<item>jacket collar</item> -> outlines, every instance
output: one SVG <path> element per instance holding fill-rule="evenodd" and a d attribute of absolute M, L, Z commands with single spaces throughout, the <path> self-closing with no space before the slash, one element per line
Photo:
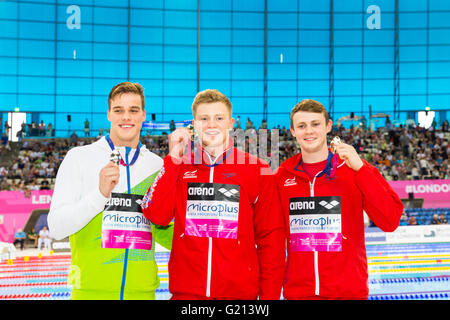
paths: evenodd
<path fill-rule="evenodd" d="M 201 164 L 210 167 L 216 166 L 223 163 L 225 160 L 234 150 L 233 140 L 230 137 L 227 148 L 220 154 L 215 157 L 207 151 L 198 143 L 192 152 L 191 160 L 192 158 L 194 164 Z"/>
<path fill-rule="evenodd" d="M 301 152 L 283 162 L 280 166 L 289 172 L 297 176 L 305 177 L 305 178 L 309 179 L 308 175 L 305 171 L 302 166 L 303 162 Z M 333 178 L 336 173 L 337 168 L 339 168 L 344 162 L 337 154 L 333 154 L 329 148 L 329 152 L 325 169 L 318 173 L 316 177 L 326 176 L 330 179 Z"/>

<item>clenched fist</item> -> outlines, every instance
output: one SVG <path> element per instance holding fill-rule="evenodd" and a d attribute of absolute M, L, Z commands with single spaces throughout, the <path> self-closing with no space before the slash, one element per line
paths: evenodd
<path fill-rule="evenodd" d="M 169 148 L 169 155 L 177 159 L 181 159 L 185 153 L 186 147 L 191 141 L 191 136 L 190 131 L 186 128 L 178 128 L 168 136 Z"/>

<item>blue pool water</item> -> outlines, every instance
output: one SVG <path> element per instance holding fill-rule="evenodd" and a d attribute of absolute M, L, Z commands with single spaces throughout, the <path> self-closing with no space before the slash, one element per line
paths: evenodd
<path fill-rule="evenodd" d="M 450 243 L 435 243 L 431 244 L 366 245 L 369 273 L 369 300 L 401 300 L 450 299 Z M 70 299 L 71 287 L 67 285 L 67 273 L 70 263 L 70 256 L 64 258 L 42 259 L 25 262 L 21 259 L 14 260 L 12 265 L 7 265 L 6 261 L 0 263 L 0 299 L 27 299 L 64 300 Z M 156 298 L 160 300 L 169 299 L 167 265 L 169 257 L 169 252 L 157 252 L 155 256 L 158 265 L 161 284 L 156 291 Z"/>

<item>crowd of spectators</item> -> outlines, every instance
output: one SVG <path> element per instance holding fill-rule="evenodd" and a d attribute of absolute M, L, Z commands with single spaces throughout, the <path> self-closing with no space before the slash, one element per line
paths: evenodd
<path fill-rule="evenodd" d="M 370 131 L 359 128 L 354 128 L 346 130 L 341 127 L 337 129 L 336 135 L 340 136 L 345 142 L 353 145 L 362 156 L 370 163 L 376 166 L 387 180 L 411 180 L 434 179 L 449 179 L 450 174 L 448 157 L 450 153 L 450 144 L 449 146 L 450 135 L 448 125 L 444 125 L 437 129 L 431 127 L 427 130 L 420 127 L 384 127 L 374 131 Z"/>
<path fill-rule="evenodd" d="M 62 160 L 69 149 L 74 146 L 86 143 L 86 141 L 81 141 L 74 143 L 69 139 L 42 139 L 38 140 L 30 139 L 26 139 L 21 142 L 20 150 L 17 157 L 9 167 L 0 167 L 0 190 L 43 190 L 52 188 L 52 181 L 55 179 L 57 171 Z"/>
<path fill-rule="evenodd" d="M 376 130 L 368 130 L 363 127 L 352 127 L 334 126 L 329 139 L 337 135 L 345 142 L 354 146 L 361 156 L 370 163 L 376 166 L 387 180 L 449 179 L 450 174 L 448 157 L 450 152 L 449 140 L 450 134 L 447 121 L 438 128 L 431 127 L 426 130 L 420 127 L 388 126 L 381 127 Z M 0 190 L 39 190 L 52 188 L 60 163 L 69 149 L 73 147 L 91 143 L 100 137 L 100 135 L 94 138 L 88 137 L 79 138 L 74 131 L 69 138 L 25 139 L 20 142 L 20 150 L 17 157 L 11 165 L 6 167 L 0 166 Z M 257 154 L 270 163 L 274 169 L 285 160 L 300 151 L 288 128 L 276 126 L 278 138 L 278 148 L 273 149 L 279 154 L 272 154 L 271 147 L 272 140 L 271 131 L 267 129 L 267 125 L 264 121 L 259 128 L 255 128 L 250 118 L 242 129 L 245 136 L 245 147 L 248 152 Z M 157 135 L 151 135 L 141 136 L 141 142 L 145 144 L 148 149 L 162 157 L 168 155 L 168 143 L 167 134 Z M 259 154 L 262 139 L 259 133 L 261 129 L 266 130 L 268 143 L 263 153 Z M 8 144 L 3 144 L 2 151 L 9 152 Z M 240 121 L 237 121 L 235 132 L 240 129 Z M 242 146 L 242 141 L 236 141 L 236 146 Z"/>
<path fill-rule="evenodd" d="M 438 128 L 431 127 L 427 129 L 416 126 L 401 126 L 396 127 L 387 125 L 376 130 L 369 130 L 363 126 L 346 128 L 342 125 L 333 127 L 332 131 L 328 136 L 329 140 L 338 135 L 342 141 L 353 146 L 364 159 L 375 166 L 387 180 L 412 180 L 435 179 L 450 179 L 449 157 L 450 151 L 450 133 L 447 120 Z M 300 151 L 298 145 L 288 129 L 278 127 L 279 147 L 275 149 L 278 153 L 279 164 Z M 270 151 L 270 131 L 267 130 L 269 138 L 268 153 L 267 159 L 264 154 L 259 155 L 269 162 L 274 158 Z M 256 129 L 247 125 L 244 132 Z M 266 124 L 262 123 L 261 128 Z"/>
<path fill-rule="evenodd" d="M 387 124 L 374 130 L 369 130 L 363 126 L 346 128 L 339 125 L 333 127 L 332 131 L 328 136 L 329 140 L 338 135 L 345 143 L 352 144 L 363 158 L 378 168 L 382 175 L 388 180 L 450 179 L 449 152 L 450 131 L 447 120 L 440 126 L 427 129 L 415 126 L 394 126 Z M 33 190 L 53 189 L 57 171 L 65 155 L 70 148 L 91 143 L 103 136 L 103 129 L 97 137 L 86 137 L 80 137 L 73 131 L 69 138 L 46 138 L 34 139 L 30 137 L 19 141 L 19 151 L 9 166 L 0 166 L 0 190 L 18 190 L 26 194 Z M 292 136 L 288 128 L 277 126 L 273 132 L 278 136 L 272 136 L 272 131 L 267 129 L 267 123 L 263 121 L 257 129 L 250 119 L 241 127 L 241 121 L 238 117 L 233 134 L 235 145 L 262 158 L 271 164 L 273 169 L 277 167 L 288 158 L 299 152 L 298 144 Z M 167 132 L 160 135 L 152 135 L 147 130 L 147 135 L 141 136 L 141 141 L 148 149 L 162 157 L 168 155 L 168 143 Z M 0 149 L 2 155 L 14 152 L 3 134 Z M 403 225 L 413 225 L 418 224 L 414 217 L 404 215 L 402 219 Z M 445 216 L 433 217 L 430 224 L 448 224 Z M 272 148 L 272 143 L 277 143 L 278 147 Z M 261 134 L 261 130 L 265 131 L 265 135 Z"/>

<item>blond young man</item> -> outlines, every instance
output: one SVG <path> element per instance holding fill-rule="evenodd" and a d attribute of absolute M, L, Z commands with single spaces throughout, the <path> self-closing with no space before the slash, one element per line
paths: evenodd
<path fill-rule="evenodd" d="M 165 157 L 163 168 L 144 198 L 143 207 L 144 215 L 156 224 L 165 225 L 174 219 L 174 238 L 169 264 L 169 288 L 173 299 L 280 299 L 285 259 L 285 241 L 284 226 L 279 204 L 279 199 L 270 168 L 264 161 L 234 147 L 229 132 L 233 128 L 232 105 L 228 98 L 218 91 L 208 89 L 197 94 L 192 105 L 194 131 L 200 140 L 192 149 L 192 132 L 185 128 L 178 129 L 169 135 L 169 155 Z"/>

